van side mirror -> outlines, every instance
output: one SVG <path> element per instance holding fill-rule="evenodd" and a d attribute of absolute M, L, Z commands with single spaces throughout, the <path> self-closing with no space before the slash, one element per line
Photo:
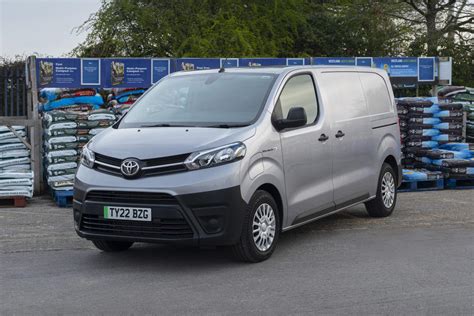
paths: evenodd
<path fill-rule="evenodd" d="M 302 126 L 306 125 L 307 121 L 307 118 L 305 110 L 303 107 L 292 107 L 289 111 L 286 119 L 277 119 L 272 122 L 277 130 L 282 130 L 286 128 L 293 128 Z"/>

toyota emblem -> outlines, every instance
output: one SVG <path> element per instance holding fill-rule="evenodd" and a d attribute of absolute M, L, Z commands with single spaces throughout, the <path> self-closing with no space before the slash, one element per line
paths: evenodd
<path fill-rule="evenodd" d="M 121 165 L 121 171 L 123 175 L 128 177 L 132 177 L 138 174 L 140 170 L 140 166 L 139 162 L 135 159 L 127 159 L 123 161 Z"/>

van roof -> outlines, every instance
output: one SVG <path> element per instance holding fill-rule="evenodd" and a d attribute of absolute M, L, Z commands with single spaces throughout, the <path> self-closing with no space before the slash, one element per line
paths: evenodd
<path fill-rule="evenodd" d="M 273 66 L 251 67 L 225 68 L 225 72 L 234 73 L 256 73 L 279 74 L 288 73 L 295 70 L 308 69 L 334 70 L 343 71 L 360 71 L 367 72 L 384 73 L 385 71 L 381 69 L 373 68 L 369 67 L 351 66 L 341 66 L 307 65 L 302 66 Z M 207 70 L 180 71 L 171 74 L 171 76 L 175 76 L 195 74 L 215 73 L 220 69 L 211 69 Z"/>

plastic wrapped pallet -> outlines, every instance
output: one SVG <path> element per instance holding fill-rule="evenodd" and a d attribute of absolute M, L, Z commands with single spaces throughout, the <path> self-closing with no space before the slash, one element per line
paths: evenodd
<path fill-rule="evenodd" d="M 43 89 L 40 94 L 45 103 L 43 107 L 43 125 L 44 134 L 43 138 L 44 166 L 47 182 L 50 188 L 56 191 L 72 190 L 75 175 L 78 165 L 82 147 L 96 135 L 115 123 L 117 116 L 109 110 L 99 108 L 103 103 L 102 97 L 93 89 Z"/>
<path fill-rule="evenodd" d="M 463 105 L 458 103 L 440 103 L 437 98 L 405 98 L 398 101 L 398 105 L 406 115 L 405 121 L 403 125 L 407 127 L 400 132 L 406 135 L 403 139 L 403 163 L 406 168 L 426 168 L 432 170 L 437 168 L 432 162 L 435 155 L 440 154 L 439 147 L 446 143 L 455 142 L 459 142 L 463 140 L 462 135 L 463 123 L 462 125 Z"/>
<path fill-rule="evenodd" d="M 33 193 L 33 174 L 31 170 L 31 163 L 30 152 L 23 142 L 17 137 L 17 135 L 24 139 L 26 136 L 26 129 L 22 126 L 15 126 L 11 127 L 15 130 L 15 134 L 7 126 L 0 126 L 0 197 L 17 197 L 19 196 L 32 197 Z"/>
<path fill-rule="evenodd" d="M 87 112 L 67 111 L 52 111 L 45 113 L 43 117 L 44 127 L 44 163 L 48 185 L 54 190 L 72 190 L 73 186 L 74 177 L 78 164 L 82 147 L 96 135 L 103 131 L 115 123 L 117 117 L 108 110 L 101 109 Z"/>

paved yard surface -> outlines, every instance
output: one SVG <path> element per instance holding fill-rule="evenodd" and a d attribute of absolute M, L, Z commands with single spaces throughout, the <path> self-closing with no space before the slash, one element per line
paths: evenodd
<path fill-rule="evenodd" d="M 74 231 L 70 209 L 57 208 L 47 197 L 34 198 L 27 208 L 11 209 L 0 209 L 0 315 L 19 314 L 167 314 L 171 315 L 196 314 L 313 314 L 404 315 L 413 314 L 436 315 L 474 315 L 474 190 L 466 191 L 443 191 L 400 194 L 397 209 L 391 218 L 369 219 L 361 206 L 283 234 L 272 259 L 259 264 L 246 264 L 234 262 L 222 250 L 183 248 L 154 245 L 137 245 L 127 252 L 115 254 L 104 254 L 94 249 L 90 243 L 77 237 Z"/>

